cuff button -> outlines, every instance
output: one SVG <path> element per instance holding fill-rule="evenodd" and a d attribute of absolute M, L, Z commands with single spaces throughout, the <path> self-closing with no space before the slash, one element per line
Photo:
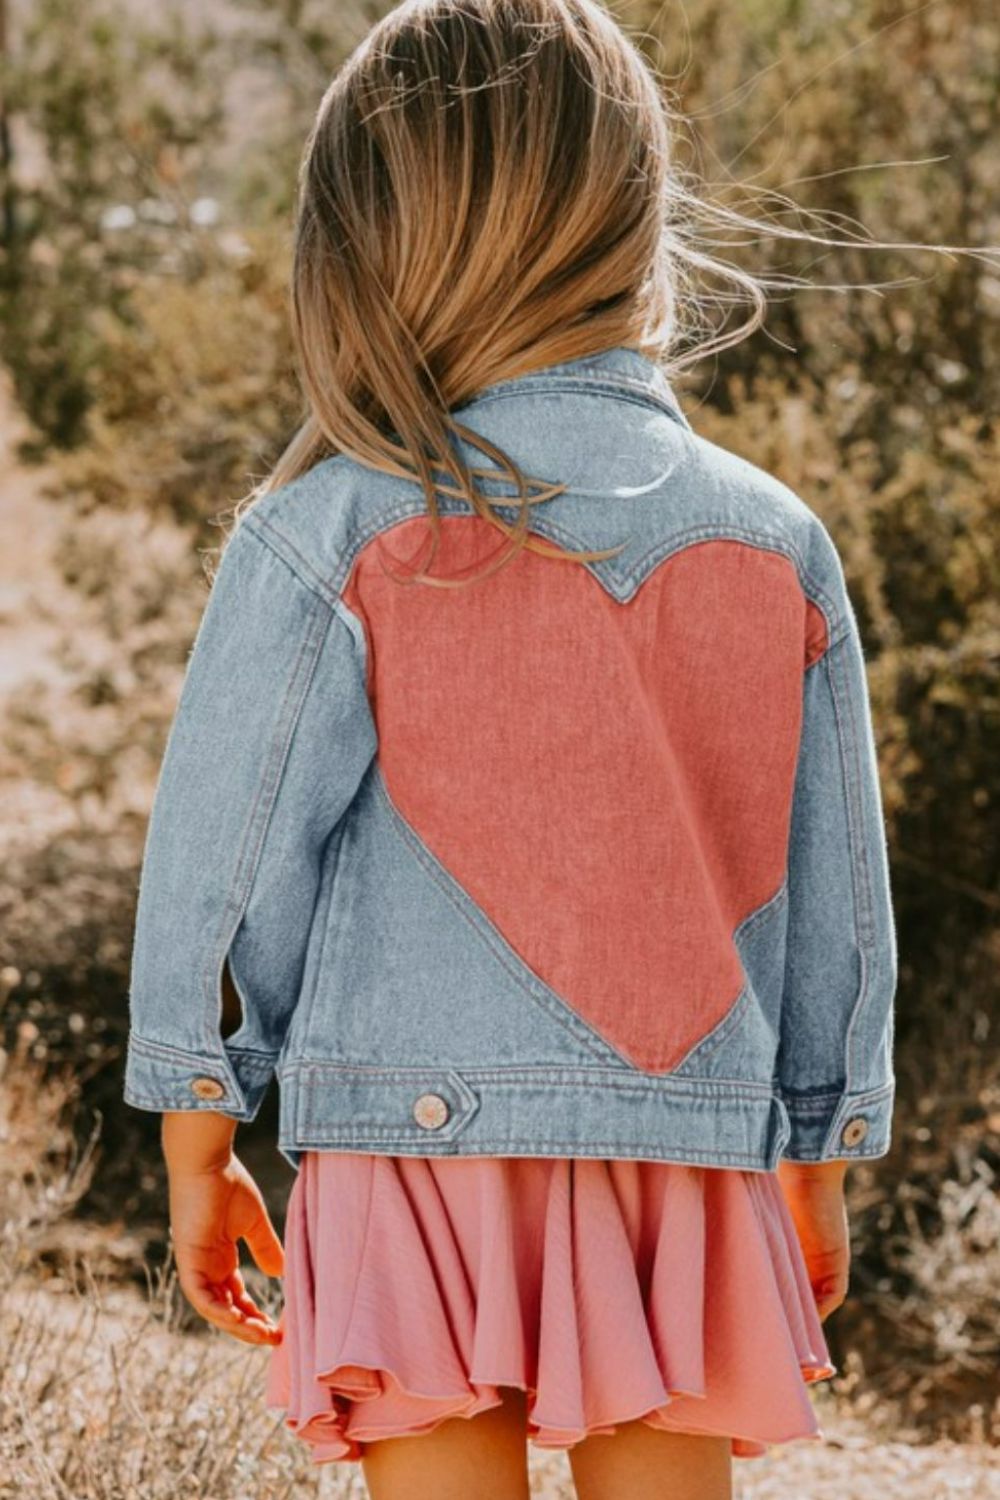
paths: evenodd
<path fill-rule="evenodd" d="M 849 1147 L 857 1146 L 863 1141 L 868 1132 L 868 1121 L 861 1116 L 853 1118 L 846 1123 L 843 1129 L 841 1138 L 843 1143 Z"/>
<path fill-rule="evenodd" d="M 419 1125 L 428 1129 L 435 1129 L 443 1125 L 449 1118 L 449 1107 L 445 1099 L 438 1094 L 429 1092 L 422 1095 L 415 1101 L 413 1108 L 414 1117 Z"/>
<path fill-rule="evenodd" d="M 214 1078 L 208 1077 L 197 1077 L 190 1083 L 191 1091 L 200 1099 L 218 1099 L 224 1096 L 225 1092 L 224 1085 Z"/>

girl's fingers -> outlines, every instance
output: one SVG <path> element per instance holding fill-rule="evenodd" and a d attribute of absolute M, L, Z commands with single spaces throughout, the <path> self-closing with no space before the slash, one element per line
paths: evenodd
<path fill-rule="evenodd" d="M 255 1342 L 274 1341 L 275 1329 L 265 1315 L 254 1303 L 240 1281 L 240 1288 L 234 1289 L 231 1278 L 217 1288 L 227 1327 L 232 1333 L 242 1329 Z"/>
<path fill-rule="evenodd" d="M 227 1283 L 232 1295 L 233 1303 L 245 1313 L 251 1316 L 262 1316 L 259 1310 L 247 1290 L 241 1273 L 237 1271 L 232 1274 Z"/>
<path fill-rule="evenodd" d="M 211 1324 L 243 1341 L 256 1344 L 280 1342 L 280 1332 L 269 1323 L 248 1297 L 246 1307 L 237 1302 L 228 1284 L 216 1284 L 196 1275 L 192 1282 L 187 1285 L 182 1284 L 182 1290 L 196 1312 Z"/>
<path fill-rule="evenodd" d="M 263 1310 L 259 1308 L 247 1290 L 241 1273 L 237 1270 L 229 1279 L 229 1286 L 232 1293 L 234 1305 L 250 1318 L 260 1320 L 269 1330 L 275 1330 L 275 1324 Z"/>

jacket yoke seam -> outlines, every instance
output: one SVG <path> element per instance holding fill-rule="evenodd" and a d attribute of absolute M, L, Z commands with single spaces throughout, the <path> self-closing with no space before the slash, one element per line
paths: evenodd
<path fill-rule="evenodd" d="M 735 540 L 757 548 L 784 556 L 794 565 L 802 592 L 823 612 L 829 638 L 827 650 L 844 638 L 846 632 L 833 599 L 809 571 L 797 546 L 789 540 L 733 523 L 728 523 L 723 527 L 705 524 L 689 528 L 667 540 L 659 542 L 642 554 L 623 575 L 634 591 L 650 576 L 655 567 L 679 551 L 700 542 Z"/>
<path fill-rule="evenodd" d="M 827 626 L 828 652 L 848 634 L 849 623 L 842 619 L 830 594 L 810 573 L 797 546 L 786 539 L 727 522 L 726 526 L 704 525 L 692 527 L 648 549 L 631 567 L 620 571 L 631 597 L 658 564 L 686 547 L 701 542 L 734 540 L 787 557 L 795 568 L 803 592 L 821 611 Z M 286 533 L 264 516 L 249 517 L 244 521 L 274 553 L 282 559 L 302 584 L 333 606 L 342 605 L 342 589 L 359 553 L 376 535 L 403 520 L 425 514 L 424 502 L 416 497 L 396 502 L 377 513 L 355 532 L 331 578 L 322 578 Z M 584 549 L 586 541 L 570 529 L 539 515 L 532 520 L 532 529 L 572 549 Z M 457 497 L 444 497 L 439 503 L 442 515 L 472 515 Z M 295 565 L 260 532 L 263 528 L 294 556 Z M 607 587 L 596 566 L 590 562 L 583 564 L 603 587 Z M 494 501 L 498 508 L 516 509 L 514 502 Z"/>

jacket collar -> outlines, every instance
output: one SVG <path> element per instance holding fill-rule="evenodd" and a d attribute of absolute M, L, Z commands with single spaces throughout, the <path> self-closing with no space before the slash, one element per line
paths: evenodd
<path fill-rule="evenodd" d="M 541 390 L 577 390 L 593 394 L 622 395 L 645 401 L 665 411 L 683 427 L 690 430 L 690 424 L 683 412 L 666 373 L 656 361 L 632 346 L 619 345 L 611 348 L 538 368 L 529 372 L 489 384 L 463 405 L 468 408 L 498 396 L 509 396 Z"/>

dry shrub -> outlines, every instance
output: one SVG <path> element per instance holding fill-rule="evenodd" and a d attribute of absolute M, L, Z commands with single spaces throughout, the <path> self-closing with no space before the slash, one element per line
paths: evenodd
<path fill-rule="evenodd" d="M 31 1058 L 31 1025 L 22 1022 L 18 1043 L 0 1062 L 0 1386 L 0 1497 L 4 1500 L 121 1500 L 125 1495 L 159 1500 L 194 1494 L 205 1500 L 283 1500 L 316 1495 L 316 1480 L 307 1453 L 284 1429 L 283 1414 L 262 1407 L 265 1350 L 247 1348 L 195 1319 L 178 1288 L 171 1260 L 154 1271 L 142 1261 L 140 1244 L 123 1229 L 86 1236 L 69 1216 L 89 1182 L 99 1130 L 92 1131 L 89 1148 L 80 1154 L 73 1119 L 80 1098 L 72 1077 L 55 1075 Z M 145 1270 L 146 1292 L 142 1299 L 119 1281 L 125 1262 Z M 255 1295 L 274 1313 L 275 1288 L 246 1270 Z M 342 1496 L 364 1493 L 340 1475 Z"/>
<path fill-rule="evenodd" d="M 30 1021 L 22 1021 L 17 1029 L 15 1047 L 9 1052 L 0 1052 L 0 1252 L 5 1269 L 13 1276 L 36 1264 L 52 1230 L 73 1210 L 89 1183 L 93 1168 L 92 1152 L 78 1153 L 72 1131 L 67 1127 L 67 1114 L 78 1098 L 78 1084 L 72 1073 L 47 1070 L 31 1057 L 31 1045 L 38 1034 Z M 0 973 L 0 985 L 9 988 L 14 975 L 8 969 Z"/>
<path fill-rule="evenodd" d="M 955 404 L 937 423 L 913 425 L 906 407 L 887 407 L 878 383 L 856 371 L 839 387 L 825 387 L 803 372 L 791 397 L 781 376 L 767 367 L 755 376 L 735 375 L 713 387 L 713 403 L 697 412 L 698 429 L 779 475 L 821 514 L 836 537 L 864 637 L 888 831 L 900 951 L 896 1054 L 898 1091 L 892 1151 L 886 1158 L 848 1174 L 854 1253 L 852 1297 L 830 1326 L 831 1349 L 847 1375 L 840 1388 L 863 1406 L 875 1396 L 885 1418 L 923 1432 L 1000 1439 L 1000 1334 L 996 1314 L 1000 1253 L 996 1205 L 1000 1191 L 1000 1059 L 995 977 L 1000 956 L 1000 933 L 995 922 L 998 842 L 988 814 L 1000 803 L 1000 764 L 993 750 L 1000 711 L 1000 495 L 991 480 L 1000 459 L 998 430 Z"/>
<path fill-rule="evenodd" d="M 146 277 L 131 288 L 129 322 L 106 316 L 101 324 L 102 358 L 100 377 L 94 377 L 88 441 L 61 459 L 58 492 L 75 496 L 81 508 L 135 509 L 201 529 L 200 540 L 210 546 L 218 542 L 204 523 L 221 515 L 261 476 L 286 439 L 302 405 L 294 378 L 287 304 L 288 235 L 279 228 L 224 230 L 203 245 L 204 269 L 192 280 Z"/>

